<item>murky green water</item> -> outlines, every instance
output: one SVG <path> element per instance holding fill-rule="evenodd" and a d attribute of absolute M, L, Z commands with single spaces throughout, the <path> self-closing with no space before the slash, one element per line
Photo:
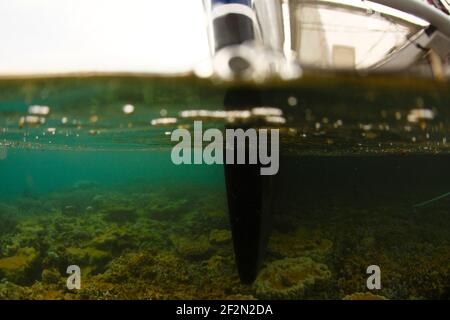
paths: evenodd
<path fill-rule="evenodd" d="M 174 165 L 170 158 L 172 130 L 179 127 L 191 129 L 194 118 L 204 120 L 205 126 L 223 128 L 227 121 L 213 112 L 222 110 L 228 86 L 191 78 L 157 78 L 126 76 L 75 77 L 44 79 L 3 79 L 0 84 L 0 299 L 108 299 L 247 298 L 318 299 L 373 298 L 377 295 L 392 299 L 448 299 L 450 294 L 450 195 L 449 143 L 450 93 L 448 84 L 393 76 L 359 77 L 346 75 L 313 77 L 290 83 L 272 83 L 257 88 L 262 105 L 282 109 L 282 119 L 242 119 L 237 116 L 232 121 L 281 129 L 280 171 L 274 178 L 270 194 L 274 200 L 273 226 L 264 264 L 257 281 L 251 285 L 241 284 L 236 270 L 228 218 L 223 166 L 217 165 Z M 79 265 L 82 273 L 80 290 L 67 290 L 68 265 Z M 381 270 L 381 290 L 368 290 L 366 268 L 376 264 Z M 38 108 L 41 114 L 30 114 L 29 105 L 49 106 L 49 110 Z M 207 110 L 192 117 L 182 111 Z"/>

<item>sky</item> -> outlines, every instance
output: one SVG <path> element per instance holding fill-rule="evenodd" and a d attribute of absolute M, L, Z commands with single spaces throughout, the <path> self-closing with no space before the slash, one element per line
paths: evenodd
<path fill-rule="evenodd" d="M 169 73 L 174 73 L 190 71 L 200 63 L 209 59 L 209 53 L 202 0 L 0 0 L 0 74 L 31 74 L 77 72 L 106 72 L 119 71 Z"/>

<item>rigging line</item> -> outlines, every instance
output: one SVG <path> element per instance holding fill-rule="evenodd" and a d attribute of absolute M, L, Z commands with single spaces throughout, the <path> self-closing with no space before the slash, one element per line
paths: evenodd
<path fill-rule="evenodd" d="M 345 30 L 339 29 L 323 28 L 307 27 L 303 27 L 302 30 L 309 31 L 320 31 L 327 32 L 340 33 L 338 32 L 345 33 L 352 33 L 357 34 L 366 33 L 372 33 L 372 34 L 376 33 L 395 34 L 400 35 L 405 33 L 403 32 L 399 32 L 387 30 L 370 30 L 370 32 L 366 30 Z"/>
<path fill-rule="evenodd" d="M 382 34 L 380 39 L 368 50 L 364 58 L 358 63 L 357 63 L 355 67 L 359 67 L 367 58 L 371 50 L 377 46 L 381 41 L 384 36 L 385 36 L 387 32 L 386 32 Z M 398 30 L 398 32 L 393 32 L 391 33 L 396 34 L 400 33 L 401 27 L 398 23 L 395 22 L 395 20 L 389 17 L 386 17 L 386 19 L 394 28 Z M 413 43 L 414 45 L 418 45 L 416 43 L 409 39 L 409 38 L 406 34 L 405 37 L 404 37 L 407 43 Z"/>
<path fill-rule="evenodd" d="M 335 27 L 352 30 L 365 31 L 385 31 L 390 29 L 368 28 L 361 28 L 361 26 L 355 26 L 347 24 L 328 23 L 324 23 L 319 21 L 301 21 L 300 24 L 301 25 L 324 27 Z M 389 22 L 389 26 L 395 25 L 393 26 L 395 27 L 391 29 L 391 31 L 404 29 L 405 30 L 406 30 L 410 29 L 406 26 L 400 25 L 396 23 L 389 19 L 388 19 L 384 22 Z"/>
<path fill-rule="evenodd" d="M 381 43 L 387 33 L 385 32 L 383 32 L 379 39 L 366 51 L 366 53 L 362 59 L 356 64 L 355 63 L 355 67 L 359 67 L 362 64 L 368 59 L 370 54 L 373 49 Z"/>
<path fill-rule="evenodd" d="M 441 195 L 426 201 L 416 204 L 413 205 L 413 208 L 417 208 L 427 206 L 427 205 L 442 199 L 447 197 L 450 196 L 450 192 L 448 192 Z"/>

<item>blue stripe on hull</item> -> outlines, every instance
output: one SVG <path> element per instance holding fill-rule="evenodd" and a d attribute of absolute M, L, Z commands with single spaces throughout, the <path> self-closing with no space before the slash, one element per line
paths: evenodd
<path fill-rule="evenodd" d="M 240 4 L 245 5 L 251 7 L 252 5 L 252 0 L 211 0 L 212 6 L 224 5 L 229 4 Z"/>

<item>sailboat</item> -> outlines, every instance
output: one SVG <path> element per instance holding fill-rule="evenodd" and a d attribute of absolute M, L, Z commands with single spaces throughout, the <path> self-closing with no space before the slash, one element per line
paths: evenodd
<path fill-rule="evenodd" d="M 258 79 L 257 77 L 278 75 L 284 77 L 288 69 L 282 65 L 296 65 L 304 69 L 310 68 L 363 70 L 372 72 L 399 71 L 414 68 L 423 73 L 432 72 L 437 73 L 436 64 L 443 68 L 444 76 L 449 76 L 450 32 L 450 2 L 446 0 L 375 0 L 371 1 L 351 0 L 205 0 L 205 11 L 208 17 L 209 40 L 214 69 L 217 76 L 227 79 L 239 77 Z M 422 67 L 433 59 L 434 71 Z M 240 64 L 234 63 L 239 60 Z"/>
<path fill-rule="evenodd" d="M 203 0 L 207 17 L 212 61 L 215 76 L 225 80 L 249 80 L 258 82 L 274 76 L 286 79 L 298 78 L 303 73 L 318 70 L 348 70 L 367 73 L 409 71 L 439 79 L 450 77 L 450 4 L 448 0 L 374 0 L 370 1 L 352 0 Z M 259 165 L 245 165 L 225 164 L 225 172 L 230 220 L 233 238 L 236 262 L 241 280 L 247 283 L 253 282 L 263 261 L 270 232 L 272 214 L 274 210 L 271 197 L 272 178 L 259 176 Z M 261 94 L 253 86 L 241 86 L 230 89 L 224 98 L 224 107 L 229 110 L 246 109 L 261 105 Z"/>

